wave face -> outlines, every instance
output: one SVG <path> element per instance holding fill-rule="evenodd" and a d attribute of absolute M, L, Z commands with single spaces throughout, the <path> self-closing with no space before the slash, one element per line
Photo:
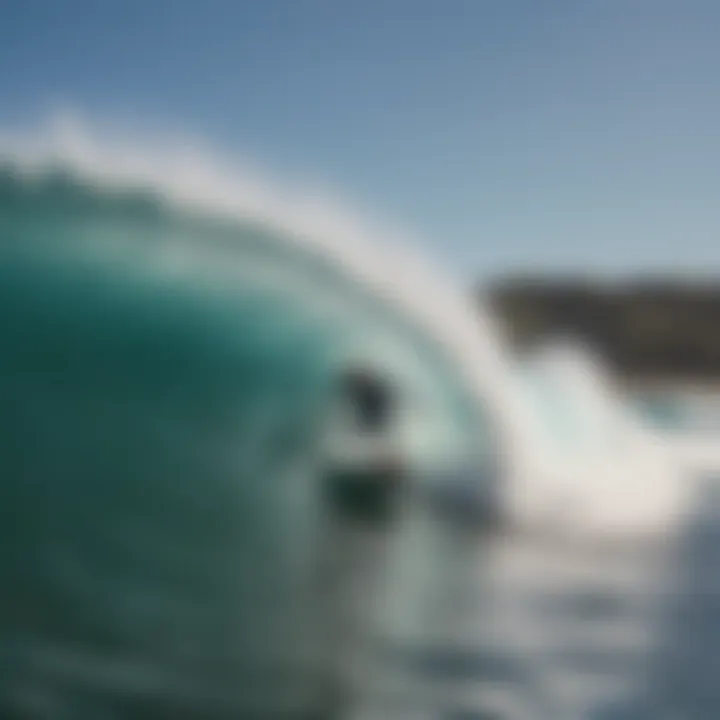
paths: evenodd
<path fill-rule="evenodd" d="M 415 489 L 455 488 L 444 500 L 465 510 L 482 478 L 495 472 L 497 446 L 502 449 L 503 510 L 513 518 L 559 521 L 558 508 L 584 528 L 662 526 L 679 504 L 674 480 L 661 484 L 658 467 L 669 463 L 638 440 L 618 448 L 618 416 L 573 367 L 578 359 L 543 370 L 529 389 L 505 353 L 498 329 L 468 301 L 394 241 L 377 246 L 378 234 L 313 196 L 299 198 L 235 173 L 192 151 L 101 141 L 81 128 L 63 126 L 37 138 L 0 137 L 0 392 L 0 716 L 31 717 L 213 718 L 315 716 L 333 707 L 343 686 L 338 669 L 368 631 L 365 604 L 375 581 L 389 598 L 379 620 L 413 636 L 436 630 L 425 614 L 451 571 L 493 584 L 492 572 L 504 583 L 506 559 L 489 573 L 431 532 L 417 536 L 423 513 L 401 526 L 386 557 L 383 538 L 374 550 L 329 511 L 322 488 L 330 467 L 346 449 L 337 434 L 337 382 L 348 368 L 366 368 L 390 382 L 400 405 L 386 441 Z M 566 405 L 558 409 L 573 430 L 587 429 L 583 442 L 547 437 L 547 429 L 563 432 L 547 403 L 534 409 L 530 393 L 543 390 Z"/>
<path fill-rule="evenodd" d="M 313 712 L 331 703 L 334 681 L 329 672 L 333 612 L 329 550 L 336 542 L 322 497 L 329 410 L 338 373 L 355 362 L 381 371 L 420 408 L 404 414 L 393 441 L 418 482 L 449 463 L 477 461 L 484 416 L 447 349 L 399 297 L 389 296 L 357 254 L 336 255 L 298 214 L 275 218 L 272 203 L 250 210 L 193 198 L 143 172 L 111 174 L 128 158 L 121 153 L 114 167 L 46 153 L 44 159 L 9 157 L 0 170 L 0 326 L 2 330 L 0 436 L 0 585 L 0 704 L 4 716 L 141 717 L 238 717 L 238 713 Z"/>

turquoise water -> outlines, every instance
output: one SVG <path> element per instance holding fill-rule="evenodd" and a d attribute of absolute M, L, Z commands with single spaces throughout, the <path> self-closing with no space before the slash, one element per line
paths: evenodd
<path fill-rule="evenodd" d="M 395 446 L 407 469 L 420 473 L 436 459 L 476 457 L 481 417 L 440 351 L 410 323 L 323 258 L 260 223 L 205 215 L 169 205 L 159 194 L 144 189 L 110 190 L 56 171 L 29 179 L 8 166 L 0 170 L 0 535 L 0 709 L 2 717 L 103 718 L 230 718 L 244 713 L 309 713 L 332 707 L 340 684 L 334 624 L 332 549 L 340 540 L 324 500 L 326 434 L 337 376 L 356 354 L 380 370 L 391 367 L 400 394 L 423 397 L 424 436 L 399 433 Z"/>
<path fill-rule="evenodd" d="M 190 212 L 145 189 L 114 191 L 57 172 L 29 182 L 7 167 L 0 172 L 0 686 L 0 717 L 60 720 L 132 719 L 341 718 L 346 708 L 365 707 L 371 720 L 395 717 L 649 720 L 671 710 L 682 718 L 716 718 L 720 707 L 714 675 L 718 648 L 717 517 L 708 512 L 684 530 L 676 548 L 622 548 L 618 553 L 497 533 L 459 521 L 430 500 L 422 481 L 462 473 L 466 483 L 482 478 L 493 429 L 443 350 L 394 307 L 349 279 L 341 268 L 262 223 Z M 396 524 L 372 528 L 337 515 L 326 501 L 327 455 L 338 376 L 359 358 L 388 377 L 404 402 L 390 445 L 409 479 Z M 573 421 L 579 411 L 551 388 L 535 399 L 545 408 L 549 435 L 567 445 L 590 432 Z M 657 579 L 666 572 L 676 578 L 673 594 Z M 359 655 L 360 679 L 345 670 Z"/>

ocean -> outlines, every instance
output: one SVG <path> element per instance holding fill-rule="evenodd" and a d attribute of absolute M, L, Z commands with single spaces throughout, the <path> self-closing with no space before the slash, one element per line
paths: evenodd
<path fill-rule="evenodd" d="M 329 256 L 267 218 L 211 210 L 169 198 L 162 188 L 110 181 L 54 160 L 39 168 L 10 160 L 0 170 L 0 324 L 4 337 L 0 377 L 2 389 L 0 568 L 0 701 L 3 717 L 232 717 L 249 713 L 307 713 L 336 704 L 336 628 L 325 602 L 326 583 L 335 583 L 334 512 L 327 510 L 328 482 L 354 471 L 353 448 L 344 460 L 345 414 L 355 414 L 355 395 L 344 400 L 343 378 L 349 371 L 369 373 L 422 407 L 406 424 L 398 420 L 378 445 L 380 462 L 393 463 L 382 443 L 402 449 L 403 471 L 419 478 L 436 466 L 482 459 L 479 415 L 441 347 L 393 305 L 367 290 Z"/>
<path fill-rule="evenodd" d="M 417 268 L 412 253 L 395 266 L 335 221 L 327 233 L 286 202 L 233 184 L 220 193 L 203 166 L 175 171 L 164 184 L 144 166 L 125 172 L 126 152 L 101 161 L 81 142 L 80 152 L 19 159 L 10 153 L 0 168 L 0 389 L 0 716 L 51 720 L 269 718 L 407 720 L 716 718 L 720 710 L 716 682 L 720 555 L 712 467 L 687 479 L 694 511 L 665 529 L 660 514 L 652 537 L 554 533 L 552 523 L 526 526 L 494 521 L 481 510 L 518 458 L 532 467 L 528 403 L 488 320 Z M 356 434 L 351 423 L 384 417 L 371 391 L 345 397 L 347 371 L 390 389 L 392 422 Z M 598 469 L 589 508 L 605 495 L 622 505 L 634 476 L 609 461 Z M 361 487 L 375 487 L 389 514 L 342 492 L 359 479 Z M 651 479 L 629 519 L 646 516 L 654 506 Z M 532 489 L 538 509 L 552 489 L 538 481 Z M 583 495 L 582 478 L 562 491 Z M 190 190 L 175 182 L 176 175 L 197 182 Z M 577 456 L 578 463 L 597 464 L 599 455 Z M 572 412 L 590 412 L 577 395 Z"/>

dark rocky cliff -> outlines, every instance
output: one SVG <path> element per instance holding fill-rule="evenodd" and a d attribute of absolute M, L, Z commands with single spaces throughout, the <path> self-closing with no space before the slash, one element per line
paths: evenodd
<path fill-rule="evenodd" d="M 614 284 L 574 279 L 513 278 L 495 283 L 490 292 L 492 306 L 508 326 L 514 342 L 520 350 L 559 335 L 586 341 L 603 354 L 621 375 L 633 380 L 720 381 L 720 278 L 715 281 L 637 280 Z"/>

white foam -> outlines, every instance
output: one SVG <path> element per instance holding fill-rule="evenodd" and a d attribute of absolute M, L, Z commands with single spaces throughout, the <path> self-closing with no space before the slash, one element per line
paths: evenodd
<path fill-rule="evenodd" d="M 586 528 L 590 526 L 608 535 L 627 534 L 668 533 L 678 526 L 689 510 L 693 492 L 693 483 L 685 464 L 664 438 L 643 424 L 612 381 L 611 375 L 600 359 L 582 346 L 563 342 L 544 349 L 535 356 L 535 368 L 548 384 L 551 391 L 566 401 L 568 420 L 577 435 L 573 444 L 548 447 L 542 471 L 546 478 L 541 488 L 542 501 L 553 523 Z"/>

